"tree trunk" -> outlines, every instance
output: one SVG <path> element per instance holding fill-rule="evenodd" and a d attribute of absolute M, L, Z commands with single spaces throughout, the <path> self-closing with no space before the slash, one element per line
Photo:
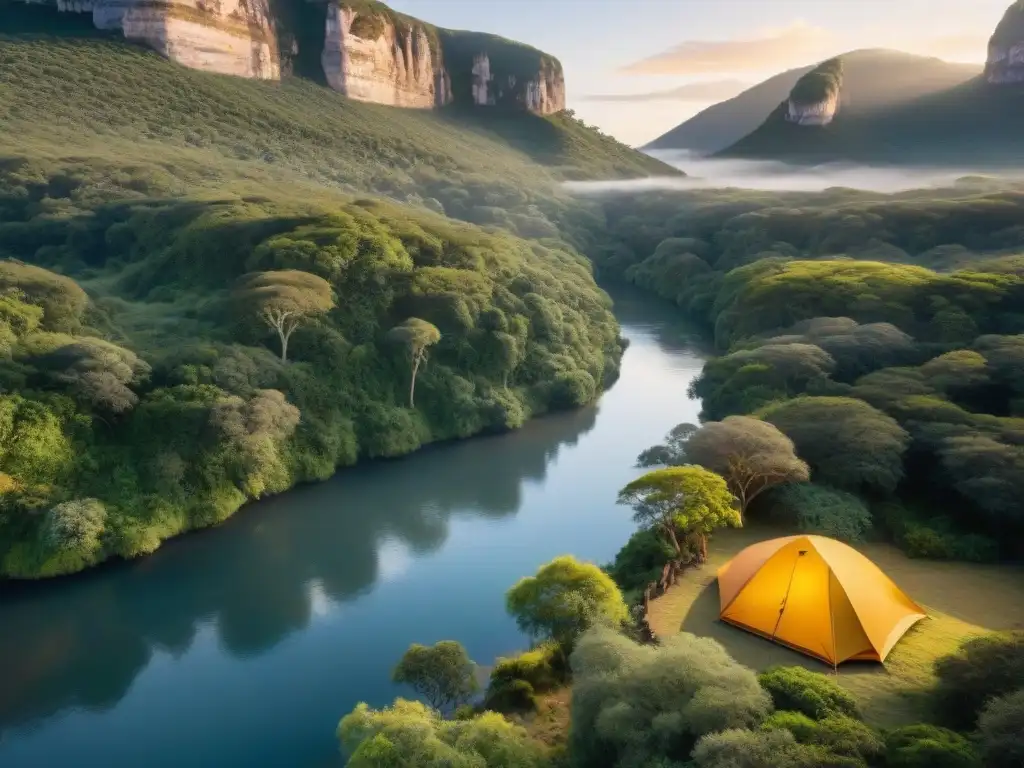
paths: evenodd
<path fill-rule="evenodd" d="M 707 561 L 707 536 L 702 533 L 699 538 L 700 544 L 700 556 L 702 565 Z"/>
<path fill-rule="evenodd" d="M 410 408 L 414 408 L 414 396 L 417 373 L 422 358 L 420 353 L 415 353 L 413 360 L 413 364 L 410 389 Z"/>
<path fill-rule="evenodd" d="M 287 362 L 287 358 L 288 344 L 291 333 L 291 330 L 286 332 L 279 329 L 279 333 L 281 342 L 281 356 L 282 362 Z"/>
<path fill-rule="evenodd" d="M 673 524 L 664 526 L 665 532 L 667 533 L 671 543 L 674 547 L 677 555 L 681 554 L 682 550 L 677 538 Z"/>

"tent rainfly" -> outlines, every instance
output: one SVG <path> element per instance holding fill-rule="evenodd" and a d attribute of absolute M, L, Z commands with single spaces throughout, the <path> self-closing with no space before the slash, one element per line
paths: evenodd
<path fill-rule="evenodd" d="M 873 562 L 852 548 L 834 539 L 809 534 L 763 541 L 744 549 L 718 571 L 720 619 L 833 665 L 852 660 L 884 661 L 895 644 L 916 622 L 926 617 L 924 610 L 902 592 Z"/>

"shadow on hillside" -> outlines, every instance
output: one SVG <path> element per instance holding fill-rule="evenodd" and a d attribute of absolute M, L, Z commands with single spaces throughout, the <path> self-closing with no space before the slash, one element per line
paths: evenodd
<path fill-rule="evenodd" d="M 122 34 L 99 30 L 93 25 L 92 13 L 70 13 L 57 11 L 56 5 L 26 4 L 15 2 L 2 2 L 0 6 L 2 10 L 3 20 L 0 26 L 0 36 L 36 35 L 70 37 L 87 37 L 113 39 L 124 39 Z"/>
<path fill-rule="evenodd" d="M 462 105 L 453 105 L 440 111 L 440 115 L 446 120 L 464 129 L 470 127 L 502 140 L 540 164 L 553 165 L 562 162 L 567 149 L 566 134 L 555 124 L 541 116 L 508 107 L 494 107 L 486 109 Z"/>

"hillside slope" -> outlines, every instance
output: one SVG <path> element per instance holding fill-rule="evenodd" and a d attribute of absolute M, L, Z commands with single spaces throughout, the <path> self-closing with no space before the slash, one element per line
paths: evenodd
<path fill-rule="evenodd" d="M 589 262 L 578 252 L 603 235 L 601 211 L 560 191 L 560 179 L 633 177 L 673 170 L 561 114 L 542 116 L 506 109 L 407 110 L 353 101 L 311 81 L 293 77 L 277 83 L 201 73 L 112 36 L 104 37 L 70 19 L 59 30 L 0 35 L 0 578 L 37 578 L 74 572 L 113 557 L 141 557 L 183 531 L 220 523 L 248 501 L 326 476 L 362 458 L 403 455 L 435 441 L 515 428 L 534 415 L 589 403 L 616 377 L 623 348 L 607 295 L 596 286 Z M 283 311 L 313 314 L 285 335 Z"/>
<path fill-rule="evenodd" d="M 840 161 L 967 166 L 998 168 L 1024 165 L 1024 148 L 1018 140 L 1024 127 L 1024 89 L 1017 86 L 994 86 L 979 77 L 948 90 L 874 112 L 841 109 L 830 126 L 810 128 L 791 124 L 781 118 L 781 107 L 758 129 L 716 156 L 757 159 L 775 159 L 805 163 Z"/>
<path fill-rule="evenodd" d="M 841 96 L 843 107 L 868 112 L 877 110 L 951 88 L 970 80 L 981 72 L 981 65 L 950 63 L 939 59 L 883 49 L 864 49 L 842 55 L 845 68 L 844 86 Z M 731 146 L 756 129 L 788 95 L 797 82 L 815 67 L 807 66 L 779 74 L 729 100 L 710 107 L 652 142 L 648 149 L 685 149 L 701 154 L 712 154 Z"/>

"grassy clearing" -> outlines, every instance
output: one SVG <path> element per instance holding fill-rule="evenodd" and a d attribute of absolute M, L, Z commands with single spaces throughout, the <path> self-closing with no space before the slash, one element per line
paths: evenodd
<path fill-rule="evenodd" d="M 1024 628 L 1024 570 L 1005 566 L 983 566 L 909 559 L 891 545 L 874 543 L 859 548 L 928 612 L 930 617 L 913 628 L 892 651 L 885 665 L 847 663 L 839 668 L 838 680 L 859 698 L 868 723 L 890 726 L 924 720 L 922 692 L 933 681 L 932 661 L 954 650 L 964 638 L 986 632 Z M 709 552 L 709 562 L 699 571 L 689 571 L 680 583 L 651 605 L 650 624 L 657 635 L 666 636 L 682 631 L 715 638 L 742 664 L 761 670 L 775 664 L 798 665 L 828 673 L 829 668 L 818 661 L 718 621 L 719 602 L 715 572 L 743 548 L 754 542 L 788 533 L 756 526 L 718 534 Z"/>

